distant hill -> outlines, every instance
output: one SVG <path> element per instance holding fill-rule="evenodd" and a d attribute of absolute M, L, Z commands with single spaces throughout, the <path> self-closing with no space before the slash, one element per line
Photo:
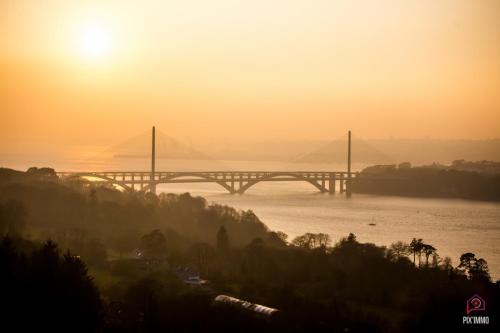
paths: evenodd
<path fill-rule="evenodd" d="M 156 157 L 164 159 L 196 159 L 200 160 L 211 159 L 211 158 L 188 145 L 158 131 L 156 133 Z M 124 142 L 109 148 L 106 152 L 111 154 L 116 158 L 147 158 L 151 156 L 151 133 L 148 132 L 132 138 Z"/>
<path fill-rule="evenodd" d="M 203 141 L 197 143 L 199 150 L 181 141 L 157 131 L 156 150 L 158 159 L 209 160 L 272 161 L 306 163 L 345 163 L 347 158 L 347 142 L 346 137 L 331 141 L 312 140 L 294 141 L 281 140 L 277 141 L 252 141 L 246 142 L 234 140 L 224 140 L 207 143 Z M 414 165 L 429 164 L 434 162 L 448 164 L 456 160 L 483 161 L 481 160 L 500 161 L 500 139 L 482 140 L 450 140 L 428 139 L 370 139 L 364 140 L 354 136 L 352 144 L 352 163 L 369 164 L 391 164 L 405 162 L 410 162 Z M 149 131 L 109 148 L 104 152 L 117 158 L 149 158 L 151 151 L 151 134 Z"/>
<path fill-rule="evenodd" d="M 347 140 L 335 140 L 309 153 L 303 155 L 297 158 L 295 162 L 314 163 L 344 163 L 347 159 Z M 392 158 L 378 149 L 364 141 L 358 140 L 353 140 L 352 145 L 352 158 L 358 163 L 376 163 L 381 164 L 394 162 Z"/>
<path fill-rule="evenodd" d="M 407 161 L 417 164 L 427 164 L 435 162 L 448 164 L 455 160 L 459 160 L 480 161 L 484 160 L 495 161 L 500 161 L 500 139 L 482 140 L 454 140 L 424 139 L 388 139 L 386 140 L 368 140 L 371 145 L 391 157 L 392 160 L 397 163 Z"/>
<path fill-rule="evenodd" d="M 455 160 L 465 160 L 480 161 L 485 160 L 496 161 L 500 161 L 500 139 L 482 140 L 449 140 L 427 139 L 394 139 L 362 140 L 354 138 L 352 144 L 352 159 L 355 163 L 378 164 L 390 164 L 404 162 L 410 162 L 414 164 L 427 164 L 435 162 L 440 163 L 450 163 Z M 321 147 L 308 153 L 301 155 L 294 160 L 298 162 L 319 163 L 326 163 L 345 162 L 347 153 L 347 144 L 346 140 L 337 140 L 325 144 Z"/>

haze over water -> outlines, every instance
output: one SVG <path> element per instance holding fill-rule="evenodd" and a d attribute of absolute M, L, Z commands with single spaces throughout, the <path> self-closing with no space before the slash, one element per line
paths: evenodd
<path fill-rule="evenodd" d="M 318 193 L 314 187 L 307 183 L 297 182 L 262 182 L 251 188 L 243 195 L 230 195 L 220 185 L 208 183 L 192 184 L 162 184 L 157 187 L 157 192 L 189 193 L 205 197 L 208 201 L 232 206 L 238 209 L 251 209 L 272 230 L 285 232 L 289 236 L 288 241 L 306 232 L 320 232 L 330 234 L 333 243 L 353 232 L 361 242 L 372 242 L 378 245 L 388 245 L 397 241 L 410 242 L 412 238 L 422 238 L 426 242 L 436 247 L 441 258 L 448 256 L 453 259 L 453 265 L 457 265 L 459 256 L 466 252 L 472 252 L 488 261 L 493 280 L 500 277 L 500 203 L 451 199 L 388 197 L 356 194 L 349 200 L 339 193 L 332 195 Z M 277 162 L 233 161 L 212 160 L 208 161 L 195 161 L 158 159 L 157 164 L 157 171 L 166 171 L 255 170 L 328 170 L 341 171 L 346 169 L 345 165 L 312 164 Z M 149 170 L 149 159 L 114 159 L 92 161 L 84 160 L 54 160 L 45 162 L 61 171 L 75 171 L 90 170 L 88 165 L 93 165 L 98 170 Z M 11 167 L 26 169 L 28 162 L 11 160 Z M 354 164 L 354 171 L 362 169 L 366 165 Z"/>

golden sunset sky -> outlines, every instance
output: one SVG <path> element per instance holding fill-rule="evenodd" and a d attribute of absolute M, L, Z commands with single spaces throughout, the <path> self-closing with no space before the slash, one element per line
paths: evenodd
<path fill-rule="evenodd" d="M 360 137 L 449 138 L 480 139 L 500 137 L 500 0 L 400 0 L 333 1 L 308 0 L 118 1 L 76 1 L 0 0 L 0 152 L 35 147 L 40 150 L 68 145 L 102 145 L 111 144 L 149 129 L 154 124 L 168 135 L 200 141 L 217 139 L 246 140 L 258 139 L 309 140 L 337 138 L 351 128 Z"/>

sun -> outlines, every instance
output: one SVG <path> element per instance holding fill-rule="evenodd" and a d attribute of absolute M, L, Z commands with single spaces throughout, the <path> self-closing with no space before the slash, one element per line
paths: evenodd
<path fill-rule="evenodd" d="M 113 48 L 113 41 L 112 34 L 110 29 L 104 25 L 94 22 L 89 22 L 83 26 L 80 32 L 79 47 L 81 53 L 84 57 L 92 59 L 101 59 L 109 56 Z"/>

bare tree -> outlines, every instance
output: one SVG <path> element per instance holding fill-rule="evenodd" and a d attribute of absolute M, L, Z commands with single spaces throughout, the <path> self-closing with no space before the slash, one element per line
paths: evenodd
<path fill-rule="evenodd" d="M 408 244 L 404 242 L 399 241 L 390 245 L 389 251 L 391 251 L 392 256 L 397 260 L 408 255 L 410 253 L 410 249 Z"/>

